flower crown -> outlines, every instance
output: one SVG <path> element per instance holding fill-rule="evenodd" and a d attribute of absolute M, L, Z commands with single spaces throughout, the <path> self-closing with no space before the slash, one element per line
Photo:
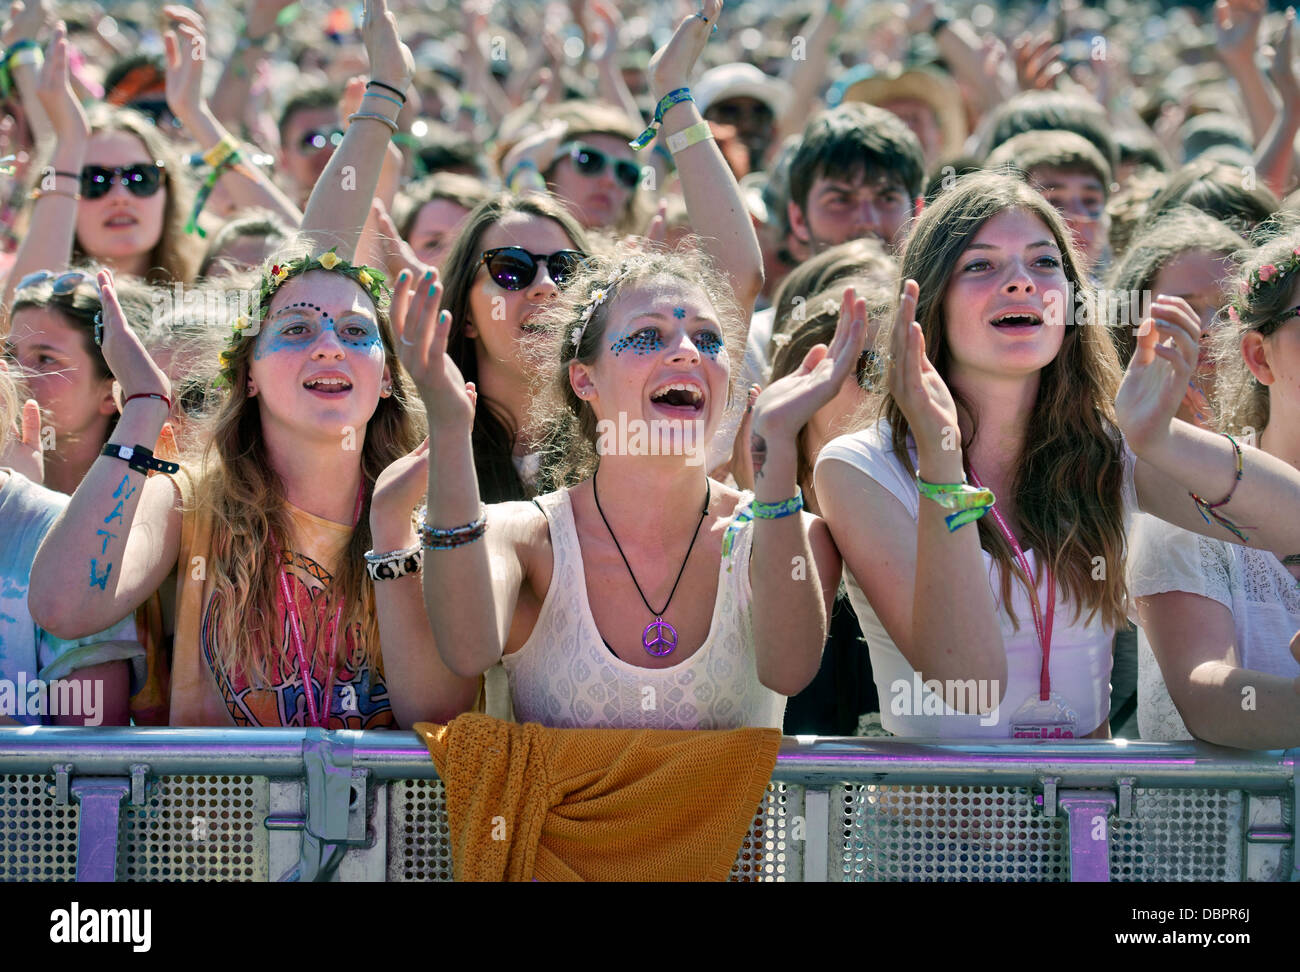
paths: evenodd
<path fill-rule="evenodd" d="M 1296 246 L 1283 262 L 1264 264 L 1250 273 L 1247 284 L 1242 288 L 1240 296 L 1244 299 L 1254 294 L 1262 285 L 1267 285 L 1300 269 L 1300 246 Z M 1240 312 L 1238 306 L 1230 306 L 1229 315 L 1234 322 L 1240 320 Z"/>
<path fill-rule="evenodd" d="M 213 383 L 214 387 L 233 386 L 234 376 L 233 360 L 243 340 L 258 333 L 254 327 L 268 308 L 275 293 L 287 280 L 313 270 L 321 269 L 342 274 L 356 281 L 369 295 L 377 308 L 387 307 L 390 294 L 384 273 L 373 267 L 352 264 L 338 255 L 335 247 L 317 256 L 309 255 L 273 265 L 262 277 L 256 309 L 250 315 L 238 317 L 231 325 L 231 333 L 226 349 L 220 353 L 220 373 Z"/>
<path fill-rule="evenodd" d="M 608 283 L 597 287 L 591 291 L 588 301 L 584 306 L 580 314 L 579 324 L 575 327 L 571 337 L 571 343 L 576 356 L 587 326 L 596 310 L 600 306 L 607 300 L 616 285 L 628 276 L 632 268 L 622 263 L 616 270 Z"/>

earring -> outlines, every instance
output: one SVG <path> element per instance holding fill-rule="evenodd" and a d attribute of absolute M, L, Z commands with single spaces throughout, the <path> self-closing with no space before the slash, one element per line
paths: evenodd
<path fill-rule="evenodd" d="M 391 396 L 392 392 L 392 386 L 386 384 L 381 392 L 381 398 L 386 398 Z"/>

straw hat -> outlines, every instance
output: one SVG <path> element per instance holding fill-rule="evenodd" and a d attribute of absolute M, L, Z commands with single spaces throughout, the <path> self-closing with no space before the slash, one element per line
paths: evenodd
<path fill-rule="evenodd" d="M 828 103 L 831 108 L 842 102 L 862 102 L 875 105 L 903 99 L 921 100 L 932 108 L 942 134 L 942 157 L 949 158 L 960 154 L 968 133 L 962 105 L 962 97 L 956 83 L 945 73 L 931 67 L 915 67 L 902 71 L 878 72 L 869 65 L 862 65 L 848 72 L 833 85 L 828 96 Z"/>

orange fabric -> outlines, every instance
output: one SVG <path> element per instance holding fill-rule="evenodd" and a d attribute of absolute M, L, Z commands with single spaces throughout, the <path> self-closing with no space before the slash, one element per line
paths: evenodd
<path fill-rule="evenodd" d="M 698 730 L 549 729 L 535 723 L 519 725 L 468 712 L 447 725 L 415 724 L 446 786 L 454 875 L 457 880 L 726 881 L 774 769 L 782 735 L 775 729 Z"/>

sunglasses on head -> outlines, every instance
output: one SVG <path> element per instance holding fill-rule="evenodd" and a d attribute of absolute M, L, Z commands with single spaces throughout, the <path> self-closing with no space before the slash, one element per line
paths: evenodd
<path fill-rule="evenodd" d="M 575 250 L 559 250 L 549 254 L 535 254 L 516 246 L 494 248 L 483 252 L 481 258 L 494 282 L 506 290 L 517 291 L 526 288 L 534 282 L 539 267 L 544 264 L 557 287 L 564 287 L 582 265 L 586 258 L 585 254 Z"/>
<path fill-rule="evenodd" d="M 152 163 L 141 163 L 119 167 L 107 167 L 95 165 L 85 165 L 81 171 L 81 193 L 84 198 L 97 199 L 107 195 L 115 183 L 122 184 L 136 197 L 149 197 L 156 193 L 161 185 L 164 162 L 159 161 Z"/>
<path fill-rule="evenodd" d="M 560 147 L 559 157 L 569 156 L 579 173 L 592 177 L 600 176 L 608 164 L 612 164 L 615 177 L 624 188 L 633 189 L 637 186 L 641 172 L 640 167 L 632 160 L 611 158 L 608 154 L 588 145 L 572 142 Z"/>
<path fill-rule="evenodd" d="M 90 275 L 79 271 L 71 271 L 56 275 L 52 271 L 41 270 L 26 275 L 17 283 L 16 292 L 26 288 L 40 285 L 52 280 L 52 291 L 54 295 L 63 296 L 70 294 L 83 282 L 90 279 Z"/>
<path fill-rule="evenodd" d="M 157 127 L 169 127 L 177 129 L 182 127 L 180 122 L 172 113 L 168 104 L 165 99 L 159 99 L 153 100 L 148 99 L 140 101 L 132 102 L 128 107 L 143 114 Z"/>
<path fill-rule="evenodd" d="M 335 128 L 336 129 L 316 129 L 305 132 L 300 139 L 300 147 L 305 151 L 318 151 L 330 147 L 336 147 L 341 143 L 343 136 L 343 130 Z"/>

